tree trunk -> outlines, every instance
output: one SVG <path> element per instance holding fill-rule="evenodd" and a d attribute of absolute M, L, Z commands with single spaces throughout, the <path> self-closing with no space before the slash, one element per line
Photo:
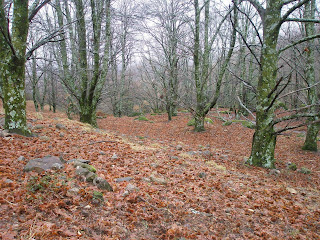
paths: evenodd
<path fill-rule="evenodd" d="M 276 93 L 272 91 L 276 85 L 277 74 L 278 52 L 276 49 L 280 26 L 279 22 L 281 11 L 278 1 L 268 1 L 263 21 L 263 45 L 260 62 L 260 75 L 258 83 L 257 94 L 256 121 L 256 130 L 253 138 L 251 154 L 248 160 L 249 165 L 259 166 L 267 168 L 274 168 L 274 153 L 276 141 L 276 136 L 274 131 L 273 120 L 275 115 L 274 112 L 273 100 Z"/>
<path fill-rule="evenodd" d="M 28 19 L 28 1 L 14 1 L 13 6 L 13 19 L 11 27 L 12 33 L 10 39 L 7 19 L 5 14 L 3 1 L 0 1 L 0 27 L 2 30 L 0 36 L 0 72 L 3 83 L 3 92 L 5 115 L 5 128 L 10 132 L 28 136 L 31 136 L 31 131 L 28 129 L 26 119 L 26 109 L 25 86 L 25 64 L 26 44 L 29 26 Z"/>
<path fill-rule="evenodd" d="M 5 129 L 9 130 L 9 132 L 29 136 L 31 135 L 31 131 L 28 129 L 26 121 L 26 110 L 25 87 L 25 60 L 24 55 L 19 58 L 11 56 L 9 60 L 4 64 L 2 65 L 1 69 L 3 81 L 4 108 L 5 112 Z"/>
<path fill-rule="evenodd" d="M 307 56 L 306 69 L 306 79 L 310 87 L 316 83 L 315 77 L 314 64 L 314 46 L 315 40 L 308 41 L 307 47 L 308 51 L 304 51 Z M 306 138 L 303 146 L 303 150 L 317 151 L 317 143 L 318 139 L 317 138 L 320 127 L 320 123 L 314 123 L 308 125 Z M 315 19 L 315 11 L 316 7 L 315 4 L 315 0 L 312 0 L 311 3 L 305 3 L 305 10 L 304 14 L 306 19 Z M 308 104 L 311 105 L 316 105 L 318 101 L 317 92 L 316 86 L 308 90 Z M 315 31 L 314 27 L 314 23 L 305 23 L 306 37 L 314 35 Z M 318 109 L 316 106 L 312 106 L 310 110 L 314 113 L 317 113 Z M 312 117 L 307 120 L 311 122 L 319 120 L 319 117 Z"/>

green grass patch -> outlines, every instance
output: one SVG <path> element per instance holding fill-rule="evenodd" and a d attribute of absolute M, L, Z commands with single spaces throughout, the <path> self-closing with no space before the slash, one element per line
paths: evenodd
<path fill-rule="evenodd" d="M 150 121 L 144 116 L 140 116 L 137 118 L 135 118 L 135 120 L 142 121 Z"/>

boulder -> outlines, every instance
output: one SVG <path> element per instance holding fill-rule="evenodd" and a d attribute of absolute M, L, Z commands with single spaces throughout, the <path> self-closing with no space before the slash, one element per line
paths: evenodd
<path fill-rule="evenodd" d="M 35 171 L 40 172 L 52 169 L 56 166 L 58 166 L 55 164 L 59 164 L 63 166 L 63 163 L 59 157 L 53 156 L 45 156 L 47 157 L 33 159 L 28 161 L 24 168 L 24 171 Z"/>
<path fill-rule="evenodd" d="M 90 172 L 86 174 L 86 181 L 89 182 L 93 182 L 95 178 L 96 180 L 97 176 L 95 173 L 94 173 L 90 171 Z"/>
<path fill-rule="evenodd" d="M 58 123 L 57 125 L 56 123 L 56 128 L 60 130 L 66 130 L 67 129 L 66 126 L 65 126 L 62 124 Z"/>
<path fill-rule="evenodd" d="M 134 178 L 131 177 L 125 177 L 121 178 L 117 178 L 116 177 L 115 182 L 119 182 L 130 181 Z"/>
<path fill-rule="evenodd" d="M 94 179 L 93 182 L 99 189 L 110 191 L 113 191 L 113 189 L 109 183 L 104 179 L 100 177 L 98 177 Z"/>
<path fill-rule="evenodd" d="M 77 166 L 76 171 L 76 175 L 80 176 L 84 176 L 88 174 L 90 171 L 86 168 L 82 168 L 84 167 Z"/>

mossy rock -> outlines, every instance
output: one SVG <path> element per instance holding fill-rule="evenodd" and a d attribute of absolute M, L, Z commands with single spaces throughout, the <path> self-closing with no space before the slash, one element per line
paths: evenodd
<path fill-rule="evenodd" d="M 228 126 L 232 124 L 232 121 L 227 121 L 223 123 L 223 126 Z"/>
<path fill-rule="evenodd" d="M 139 116 L 139 117 L 134 120 L 143 121 L 150 121 L 144 116 Z"/>
<path fill-rule="evenodd" d="M 98 191 L 94 191 L 93 194 L 93 199 L 97 199 L 103 202 L 104 200 L 103 193 L 102 193 Z"/>
<path fill-rule="evenodd" d="M 298 170 L 300 173 L 307 174 L 311 174 L 311 170 L 307 168 L 303 167 L 302 167 Z"/>
<path fill-rule="evenodd" d="M 96 170 L 92 165 L 86 164 L 85 163 L 80 165 L 82 166 L 80 167 L 88 169 L 89 171 L 95 173 L 96 171 Z"/>
<path fill-rule="evenodd" d="M 190 111 L 186 110 L 181 110 L 180 113 L 188 113 Z"/>
<path fill-rule="evenodd" d="M 297 167 L 295 163 L 289 163 L 287 168 L 290 170 L 295 171 L 297 170 Z"/>

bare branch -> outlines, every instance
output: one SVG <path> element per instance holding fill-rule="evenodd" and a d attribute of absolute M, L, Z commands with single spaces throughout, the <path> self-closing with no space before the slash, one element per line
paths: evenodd
<path fill-rule="evenodd" d="M 39 2 L 35 2 L 37 3 L 33 5 L 31 10 L 30 11 L 28 19 L 29 22 L 31 22 L 36 15 L 42 7 L 43 7 L 52 0 L 44 0 L 40 5 L 36 4 Z"/>
<path fill-rule="evenodd" d="M 256 119 L 256 116 L 243 104 L 239 96 L 237 96 L 237 99 L 239 103 L 254 119 Z M 255 123 L 254 121 L 253 123 Z"/>
<path fill-rule="evenodd" d="M 298 44 L 308 41 L 313 39 L 320 38 L 320 34 L 315 34 L 317 35 L 314 35 L 304 38 L 292 43 L 293 44 L 287 45 L 287 46 L 283 48 L 278 51 L 280 53 Z"/>

